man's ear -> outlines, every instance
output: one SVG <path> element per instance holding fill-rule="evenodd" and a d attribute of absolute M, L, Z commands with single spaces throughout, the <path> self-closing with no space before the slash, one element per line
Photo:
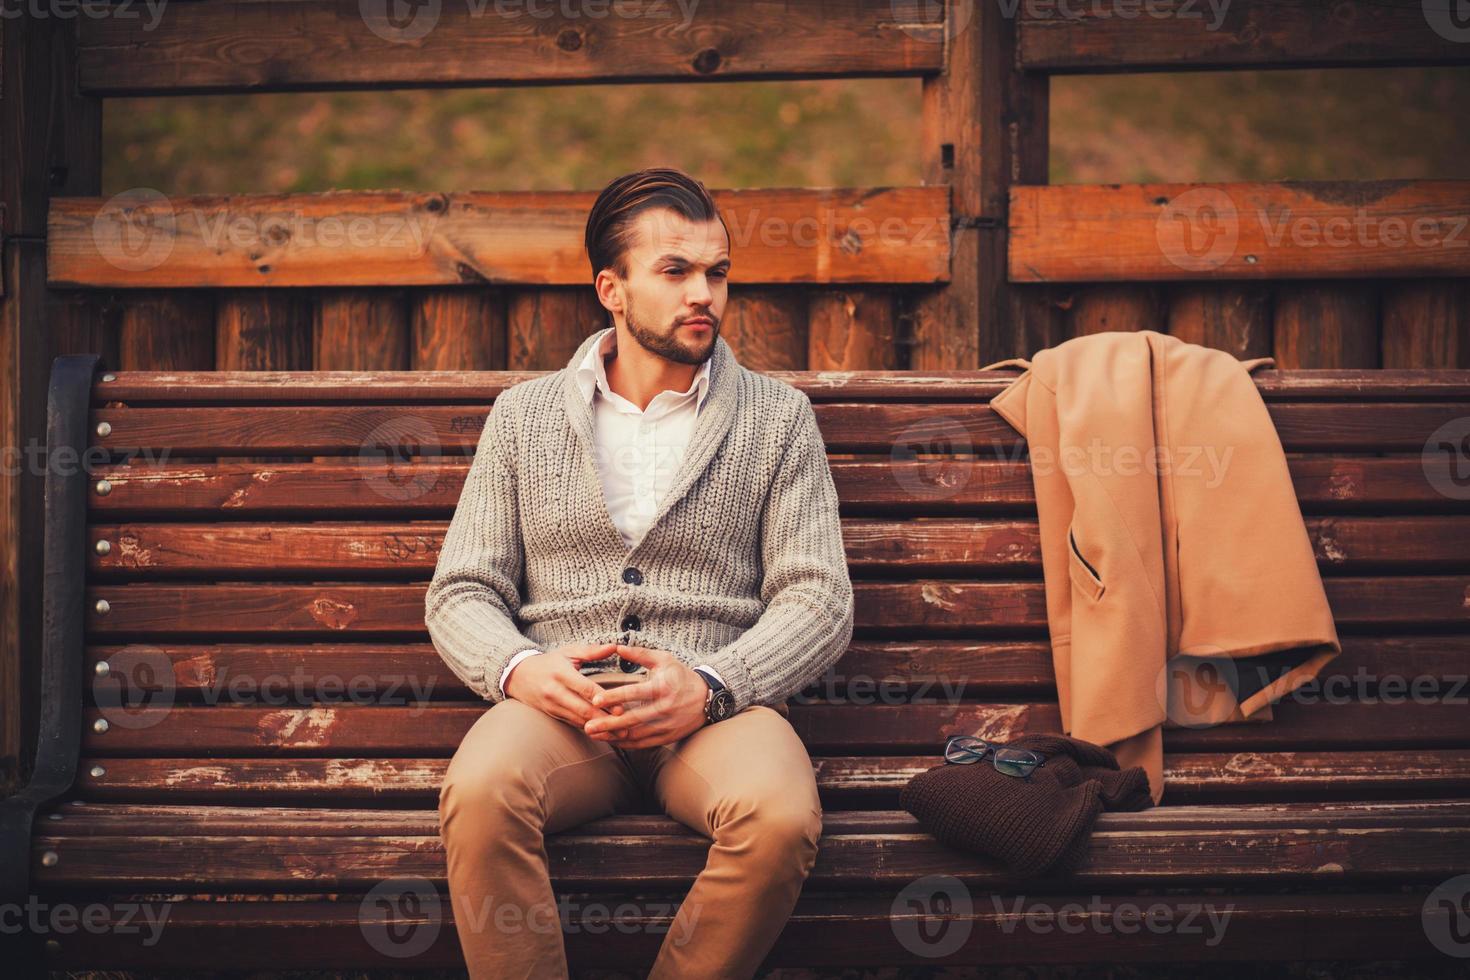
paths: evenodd
<path fill-rule="evenodd" d="M 602 306 L 610 312 L 622 313 L 624 308 L 623 285 L 611 270 L 605 269 L 599 273 L 595 282 L 595 290 Z"/>

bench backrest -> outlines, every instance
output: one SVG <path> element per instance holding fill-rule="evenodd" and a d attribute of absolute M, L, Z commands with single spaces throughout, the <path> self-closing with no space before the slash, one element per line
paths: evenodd
<path fill-rule="evenodd" d="M 458 741 L 486 707 L 440 661 L 423 628 L 423 596 L 486 414 L 497 392 L 532 375 L 516 373 L 100 373 L 92 385 L 88 450 L 109 457 L 87 477 L 84 724 L 78 794 L 131 801 L 431 799 Z M 775 372 L 811 397 L 830 453 L 856 595 L 855 640 L 837 668 L 794 701 L 790 717 L 818 765 L 822 793 L 832 807 L 891 807 L 903 780 L 934 763 L 945 735 L 962 732 L 998 737 L 1060 727 L 1049 652 L 1033 496 L 1024 443 L 986 404 L 1015 372 L 883 373 Z M 1273 722 L 1166 732 L 1167 803 L 1348 795 L 1470 795 L 1470 712 L 1465 711 L 1470 584 L 1470 474 L 1453 472 L 1449 440 L 1464 440 L 1470 420 L 1470 372 L 1258 371 L 1255 376 L 1282 439 L 1345 646 L 1321 691 L 1277 705 Z"/>

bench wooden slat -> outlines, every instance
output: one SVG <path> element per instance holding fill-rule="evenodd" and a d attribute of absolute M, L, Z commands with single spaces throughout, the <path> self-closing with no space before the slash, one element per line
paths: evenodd
<path fill-rule="evenodd" d="M 1024 70 L 1087 72 L 1154 69 L 1265 68 L 1464 63 L 1465 49 L 1447 33 L 1434 30 L 1426 18 L 1437 13 L 1429 5 L 1384 3 L 1373 0 L 1327 4 L 1308 2 L 1227 4 L 1216 9 L 1204 4 L 1183 2 L 1124 12 L 1124 8 L 1076 6 L 1065 15 L 1054 5 L 1021 5 L 1018 17 L 1018 57 Z M 1447 25 L 1453 7 L 1437 8 Z"/>
<path fill-rule="evenodd" d="M 160 462 L 162 449 L 181 454 L 223 455 L 274 454 L 349 454 L 379 464 L 399 446 L 416 454 L 473 453 L 488 411 L 476 406 L 361 406 L 348 408 L 336 406 L 277 406 L 226 408 L 98 408 L 91 411 L 90 430 L 105 422 L 110 433 L 96 438 L 96 446 L 118 453 L 153 451 Z M 867 404 L 855 403 L 822 403 L 813 407 L 829 452 L 876 453 L 920 452 L 1018 456 L 1024 444 L 1013 428 L 985 404 L 947 406 L 942 412 L 923 404 Z M 1450 402 L 1400 402 L 1344 404 L 1285 402 L 1268 405 L 1274 426 L 1286 451 L 1422 451 L 1428 437 L 1443 425 L 1463 416 L 1466 407 Z"/>
<path fill-rule="evenodd" d="M 259 698 L 262 694 L 330 698 L 327 682 L 351 683 L 353 692 L 389 703 L 421 694 L 429 700 L 479 700 L 448 668 L 430 643 L 360 643 L 95 644 L 86 648 L 85 676 L 94 676 L 100 662 L 107 661 L 107 670 L 118 677 L 146 663 L 154 684 L 169 683 L 178 703 L 221 703 Z M 946 697 L 989 700 L 1018 693 L 1055 694 L 1055 682 L 1049 643 L 1044 639 L 854 640 L 831 671 L 805 688 L 804 698 L 831 700 L 840 697 L 877 703 L 893 695 L 920 700 Z M 1422 678 L 1437 678 L 1450 683 L 1464 680 L 1470 659 L 1470 637 L 1450 635 L 1349 635 L 1342 637 L 1343 650 L 1320 679 L 1362 680 L 1371 691 L 1382 681 L 1411 684 Z"/>
<path fill-rule="evenodd" d="M 1447 807 L 1444 821 L 1417 822 L 1421 803 L 1377 804 L 1376 818 L 1344 825 L 1334 813 L 1297 812 L 1238 825 L 1223 814 L 1174 824 L 1169 807 L 1138 814 L 1102 814 L 1091 835 L 1086 855 L 1068 884 L 1124 886 L 1146 883 L 1301 883 L 1445 878 L 1470 867 L 1470 803 Z M 445 878 L 442 844 L 437 832 L 343 836 L 173 835 L 163 824 L 148 835 L 62 837 L 46 826 L 33 842 L 34 854 L 55 850 L 60 859 L 50 867 L 36 860 L 36 881 L 40 887 L 177 888 L 186 881 L 192 889 L 270 888 L 285 891 L 319 888 L 370 888 L 387 877 L 418 877 L 442 884 Z M 808 885 L 815 888 L 904 883 L 927 874 L 951 874 L 972 886 L 1003 887 L 1009 876 L 994 858 L 957 851 L 938 842 L 910 819 L 897 818 L 886 833 L 865 825 L 853 833 L 825 832 Z M 554 884 L 559 886 L 676 887 L 692 880 L 704 866 L 710 841 L 694 832 L 601 834 L 585 826 L 546 838 Z M 1044 876 L 1029 884 L 1038 888 L 1059 879 Z"/>
<path fill-rule="evenodd" d="M 435 807 L 391 810 L 343 807 L 289 807 L 170 805 L 104 803 L 79 806 L 70 802 L 54 809 L 61 819 L 48 822 L 47 829 L 58 839 L 115 836 L 144 825 L 182 837 L 200 836 L 217 837 L 232 833 L 256 837 L 311 837 L 431 836 L 440 830 L 440 815 Z M 1136 812 L 1101 813 L 1096 830 L 1108 832 L 1243 828 L 1306 830 L 1382 826 L 1386 822 L 1404 826 L 1470 829 L 1470 804 L 1463 800 L 1426 798 L 1412 801 L 1275 802 L 1158 807 Z M 580 837 L 618 836 L 703 837 L 667 815 L 652 813 L 605 816 L 551 836 Z M 823 835 L 920 833 L 923 825 L 909 812 L 897 808 L 824 813 Z"/>
<path fill-rule="evenodd" d="M 517 191 L 473 192 L 341 191 L 270 195 L 52 198 L 47 218 L 47 274 L 50 285 L 89 288 L 271 287 L 484 285 L 586 286 L 587 273 L 583 234 L 597 191 Z M 740 256 L 740 279 L 743 284 L 936 283 L 948 281 L 950 255 L 948 188 L 938 185 L 919 187 L 711 190 Z M 128 236 L 146 218 L 150 233 L 140 254 Z"/>
<path fill-rule="evenodd" d="M 1184 893 L 1105 896 L 1058 890 L 1017 897 L 974 895 L 966 905 L 940 905 L 932 894 L 928 905 L 894 913 L 891 896 L 831 895 L 806 887 L 766 962 L 773 966 L 870 969 L 875 963 L 934 966 L 933 945 L 914 936 L 937 941 L 964 929 L 966 942 L 939 962 L 951 966 L 972 965 L 1109 962 L 1117 959 L 1124 942 L 1146 935 L 1132 956 L 1143 961 L 1281 961 L 1444 957 L 1426 938 L 1424 905 L 1430 889 L 1424 886 L 1387 894 L 1335 891 L 1326 894 Z M 186 969 L 217 970 L 222 948 L 239 968 L 278 969 L 283 961 L 304 969 L 404 969 L 398 944 L 416 928 L 433 929 L 429 949 L 413 958 L 414 968 L 464 969 L 451 902 L 413 914 L 394 913 L 392 937 L 382 928 L 366 929 L 359 895 L 270 902 L 241 900 L 170 903 L 167 925 L 156 938 L 146 930 L 80 929 L 53 956 L 57 967 L 149 968 L 161 957 Z M 666 936 L 679 896 L 587 896 L 565 892 L 568 960 L 573 969 L 646 971 Z M 137 922 L 137 901 L 103 904 L 105 922 Z M 1218 932 L 1207 917 L 1227 915 L 1229 926 Z M 1156 926 L 1140 926 L 1144 912 Z"/>
<path fill-rule="evenodd" d="M 241 705 L 206 707 L 86 708 L 82 752 L 95 755 L 174 756 L 208 753 L 228 756 L 450 755 L 485 709 L 479 705 L 392 706 L 333 704 L 304 707 Z M 1274 720 L 1165 730 L 1165 747 L 1176 751 L 1275 750 L 1413 748 L 1452 748 L 1470 746 L 1470 714 L 1463 702 L 1444 699 L 1413 702 L 1408 693 L 1364 703 L 1313 691 L 1311 700 L 1278 702 L 1273 708 Z M 1026 732 L 1060 731 L 1060 713 L 1056 702 L 940 703 L 915 704 L 798 704 L 790 707 L 790 722 L 811 753 L 919 751 L 937 753 L 948 735 L 964 733 L 1005 740 Z M 113 717 L 105 731 L 96 731 L 95 722 Z"/>
<path fill-rule="evenodd" d="M 543 371 L 226 371 L 117 371 L 110 382 L 99 376 L 93 385 L 93 402 L 120 401 L 132 404 L 291 404 L 452 402 L 488 404 L 507 387 L 546 375 Z M 1250 373 L 1265 401 L 1302 400 L 1389 401 L 1465 399 L 1470 396 L 1470 369 L 1355 369 L 1323 368 L 1280 370 L 1264 366 Z M 986 402 L 1015 380 L 1017 369 L 929 371 L 812 371 L 774 370 L 761 372 L 799 388 L 813 401 L 863 401 Z"/>
<path fill-rule="evenodd" d="M 1012 186 L 1010 191 L 1008 273 L 1012 282 L 1156 281 L 1214 279 L 1344 278 L 1470 276 L 1470 181 L 1403 180 L 1399 181 Z"/>
<path fill-rule="evenodd" d="M 172 585 L 151 583 L 91 584 L 86 594 L 87 632 L 97 638 L 175 638 L 207 636 L 228 639 L 262 636 L 332 636 L 387 633 L 424 636 L 424 596 L 428 584 L 294 584 L 254 583 Z M 1039 629 L 1046 627 L 1045 589 L 1040 581 L 976 581 L 935 579 L 899 582 L 856 581 L 855 627 L 951 636 L 972 631 Z M 1470 618 L 1466 597 L 1470 579 L 1463 576 L 1402 576 L 1390 578 L 1330 577 L 1323 582 L 1338 627 L 1463 626 Z"/>
<path fill-rule="evenodd" d="M 258 463 L 99 465 L 94 478 L 108 481 L 109 493 L 89 495 L 89 507 L 97 521 L 151 515 L 171 520 L 199 515 L 231 520 L 302 515 L 325 517 L 354 514 L 451 517 L 470 465 L 467 458 L 447 457 L 426 462 L 417 460 L 391 466 L 363 461 L 262 464 Z M 875 461 L 832 459 L 829 464 L 844 511 L 858 510 L 900 514 L 964 511 L 1035 516 L 1034 488 L 1028 462 L 954 458 L 949 460 Z M 1359 509 L 1463 512 L 1463 503 L 1447 497 L 1426 478 L 1422 459 L 1417 457 L 1287 457 L 1298 501 L 1305 513 L 1341 513 Z"/>
<path fill-rule="evenodd" d="M 448 758 L 220 759 L 96 757 L 82 760 L 79 790 L 89 800 L 225 801 L 339 803 L 358 800 L 401 805 L 434 805 L 448 765 Z M 1413 751 L 1168 753 L 1163 757 L 1169 807 L 1202 799 L 1303 798 L 1368 799 L 1376 795 L 1412 796 L 1470 796 L 1470 749 L 1417 749 Z M 938 754 L 917 756 L 813 756 L 813 766 L 824 805 L 835 814 L 843 807 L 897 807 L 899 790 L 914 776 L 942 762 Z M 218 806 L 200 807 L 202 815 L 218 810 Z"/>
<path fill-rule="evenodd" d="M 77 59 L 81 88 L 95 95 L 196 92 L 256 92 L 353 87 L 586 83 L 590 82 L 683 81 L 935 73 L 943 69 L 943 22 L 916 22 L 885 3 L 828 0 L 819 8 L 784 5 L 778 18 L 763 8 L 717 0 L 689 8 L 673 2 L 576 10 L 553 4 L 438 5 L 414 12 L 405 22 L 386 20 L 393 7 L 362 6 L 355 0 L 302 3 L 215 2 L 202 9 L 188 5 L 162 18 L 88 17 L 83 21 Z"/>
<path fill-rule="evenodd" d="M 195 523 L 96 525 L 89 528 L 88 574 L 106 580 L 129 581 L 141 578 L 342 576 L 417 577 L 434 572 L 448 521 L 403 523 Z M 1034 520 L 976 520 L 964 518 L 843 518 L 842 525 L 849 568 L 853 573 L 901 575 L 965 575 L 973 573 L 1039 573 L 1042 568 L 1038 527 Z M 1462 517 L 1312 518 L 1306 524 L 1323 574 L 1397 570 L 1470 570 L 1470 515 Z M 105 540 L 108 553 L 99 555 L 95 544 Z"/>

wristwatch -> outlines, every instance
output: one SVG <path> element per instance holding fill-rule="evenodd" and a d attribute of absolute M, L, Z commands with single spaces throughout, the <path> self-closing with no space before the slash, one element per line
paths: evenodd
<path fill-rule="evenodd" d="M 734 697 L 724 684 L 705 670 L 694 670 L 709 686 L 705 702 L 705 713 L 706 723 L 714 723 L 730 717 L 734 712 Z"/>

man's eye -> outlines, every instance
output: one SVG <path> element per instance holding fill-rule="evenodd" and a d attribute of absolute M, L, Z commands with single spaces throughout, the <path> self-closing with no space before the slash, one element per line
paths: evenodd
<path fill-rule="evenodd" d="M 728 270 L 715 270 L 711 272 L 711 276 L 717 278 L 724 278 L 728 275 Z"/>

